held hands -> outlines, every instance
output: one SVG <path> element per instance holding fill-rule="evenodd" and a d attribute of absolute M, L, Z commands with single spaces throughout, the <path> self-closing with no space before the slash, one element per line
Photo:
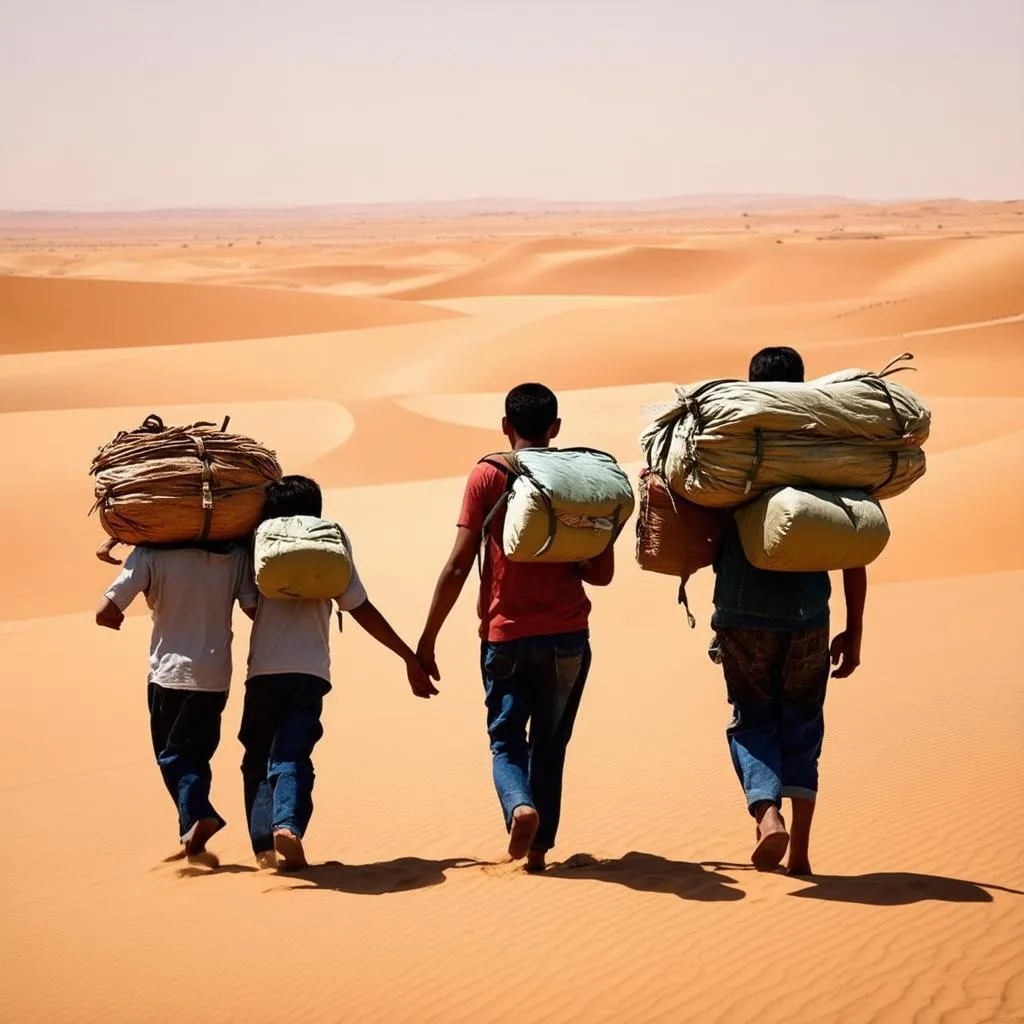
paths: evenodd
<path fill-rule="evenodd" d="M 420 638 L 416 651 L 416 658 L 419 664 L 427 675 L 434 680 L 440 681 L 441 677 L 437 666 L 434 646 L 434 642 L 425 635 Z"/>
<path fill-rule="evenodd" d="M 861 645 L 861 633 L 847 630 L 836 636 L 832 642 L 830 650 L 831 663 L 834 667 L 838 666 L 832 674 L 833 678 L 847 678 L 856 670 L 860 663 Z"/>
<path fill-rule="evenodd" d="M 421 698 L 428 699 L 439 692 L 433 684 L 430 676 L 418 659 L 410 651 L 410 656 L 406 658 L 407 679 L 414 695 Z"/>

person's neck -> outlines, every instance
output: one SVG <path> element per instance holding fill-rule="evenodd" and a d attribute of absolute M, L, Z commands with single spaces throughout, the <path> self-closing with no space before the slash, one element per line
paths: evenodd
<path fill-rule="evenodd" d="M 550 441 L 546 440 L 532 441 L 520 438 L 517 438 L 513 445 L 512 451 L 517 451 L 529 448 L 545 448 L 550 447 Z"/>

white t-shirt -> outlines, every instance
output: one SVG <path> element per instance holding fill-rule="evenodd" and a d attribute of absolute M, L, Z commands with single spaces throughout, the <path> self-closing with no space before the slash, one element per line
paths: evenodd
<path fill-rule="evenodd" d="M 330 627 L 332 607 L 331 600 L 268 599 L 261 595 L 251 634 L 247 678 L 251 679 L 258 676 L 295 673 L 314 676 L 330 682 Z M 354 566 L 351 581 L 341 597 L 336 600 L 340 611 L 351 611 L 361 606 L 367 599 L 367 593 Z"/>
<path fill-rule="evenodd" d="M 144 593 L 152 615 L 149 681 L 169 689 L 221 692 L 229 690 L 231 677 L 232 611 L 235 600 L 244 608 L 255 608 L 259 596 L 255 586 L 251 561 L 242 545 L 229 545 L 222 554 L 195 548 L 161 549 L 138 546 L 128 555 L 122 572 L 105 594 L 120 610 L 125 611 L 139 593 Z"/>

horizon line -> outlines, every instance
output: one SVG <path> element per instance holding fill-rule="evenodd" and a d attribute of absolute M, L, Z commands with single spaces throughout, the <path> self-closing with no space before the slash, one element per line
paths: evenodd
<path fill-rule="evenodd" d="M 669 212 L 675 209 L 747 202 L 838 204 L 881 206 L 920 202 L 953 202 L 1008 203 L 1020 201 L 1016 198 L 978 198 L 962 196 L 909 196 L 874 199 L 831 193 L 722 192 L 718 193 L 686 193 L 626 199 L 583 199 L 488 195 L 441 199 L 404 199 L 352 201 L 250 203 L 237 205 L 220 203 L 105 206 L 76 206 L 69 204 L 10 206 L 0 207 L 0 217 L 63 215 L 100 216 L 283 213 L 322 212 L 330 211 L 361 212 L 462 207 L 484 207 L 479 212 L 499 214 L 518 211 L 501 208 L 501 205 L 540 208 L 559 208 L 557 212 L 608 210 L 644 212 Z"/>

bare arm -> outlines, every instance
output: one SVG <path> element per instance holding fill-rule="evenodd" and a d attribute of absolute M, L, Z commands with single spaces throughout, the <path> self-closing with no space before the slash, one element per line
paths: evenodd
<path fill-rule="evenodd" d="M 863 631 L 863 615 L 866 601 L 867 583 L 866 568 L 844 569 L 843 576 L 844 593 L 847 614 L 845 630 L 834 639 L 831 646 L 831 658 L 833 666 L 838 666 L 833 674 L 834 678 L 846 678 L 856 670 L 860 663 L 861 646 Z"/>
<path fill-rule="evenodd" d="M 119 630 L 124 620 L 124 614 L 116 604 L 104 595 L 96 609 L 95 620 L 97 625 L 115 630 Z"/>
<path fill-rule="evenodd" d="M 615 575 L 614 541 L 601 555 L 588 561 L 580 563 L 578 567 L 581 578 L 588 584 L 601 587 L 609 585 Z"/>
<path fill-rule="evenodd" d="M 441 679 L 436 665 L 435 650 L 436 640 L 443 625 L 456 603 L 472 570 L 479 543 L 478 535 L 466 527 L 459 527 L 453 549 L 438 579 L 428 614 L 417 649 L 417 658 L 434 679 Z"/>
<path fill-rule="evenodd" d="M 96 550 L 96 557 L 101 560 L 109 564 L 120 565 L 122 564 L 121 560 L 114 557 L 111 553 L 120 541 L 111 537 L 102 543 Z"/>
<path fill-rule="evenodd" d="M 353 619 L 374 639 L 401 658 L 406 666 L 409 683 L 415 695 L 425 698 L 438 693 L 412 650 L 398 635 L 382 614 L 370 601 L 366 600 L 358 607 L 349 612 Z"/>

